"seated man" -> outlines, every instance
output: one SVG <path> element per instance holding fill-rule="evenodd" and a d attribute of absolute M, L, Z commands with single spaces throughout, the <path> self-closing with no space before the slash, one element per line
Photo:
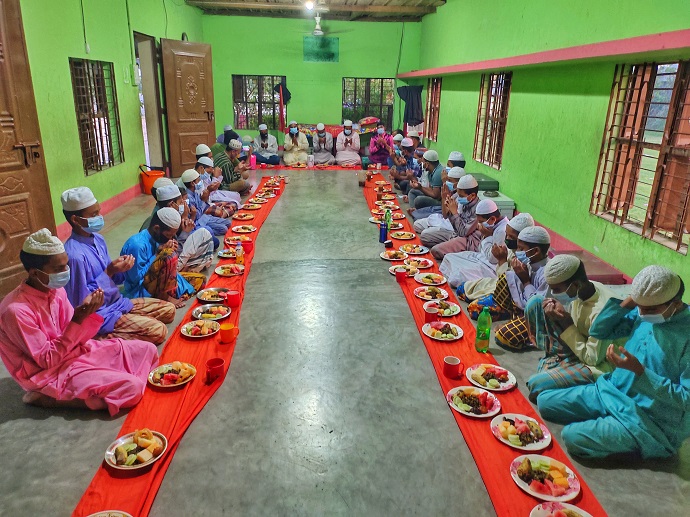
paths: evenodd
<path fill-rule="evenodd" d="M 663 266 L 648 266 L 638 273 L 633 280 L 631 296 L 623 300 L 610 298 L 590 328 L 590 335 L 597 339 L 611 340 L 627 338 L 625 347 L 610 344 L 606 356 L 616 369 L 612 372 L 602 375 L 592 384 L 542 392 L 537 399 L 539 411 L 545 419 L 566 425 L 562 431 L 563 442 L 571 455 L 588 458 L 600 458 L 618 454 L 632 455 L 644 458 L 663 458 L 673 456 L 690 435 L 690 420 L 687 413 L 690 393 L 690 312 L 682 300 L 684 285 L 679 276 Z"/>
<path fill-rule="evenodd" d="M 460 167 L 464 169 L 466 165 L 466 161 L 462 152 L 457 151 L 453 151 L 449 154 L 447 167 Z"/>
<path fill-rule="evenodd" d="M 196 214 L 194 222 L 211 229 L 214 235 L 220 236 L 224 236 L 230 228 L 232 222 L 231 218 L 235 211 L 236 205 L 232 203 L 212 204 L 207 203 L 209 192 L 205 190 L 199 174 L 193 169 L 189 169 L 184 171 L 177 185 L 179 188 L 186 188 L 189 205 L 196 209 Z"/>
<path fill-rule="evenodd" d="M 428 150 L 423 153 L 422 165 L 423 173 L 419 181 L 415 179 L 410 180 L 410 190 L 408 194 L 410 208 L 408 209 L 408 213 L 412 214 L 416 209 L 432 206 L 441 206 L 441 187 L 443 183 L 442 176 L 444 168 L 439 161 L 438 153 L 434 150 Z"/>
<path fill-rule="evenodd" d="M 125 273 L 124 295 L 130 298 L 153 297 L 171 302 L 178 308 L 183 307 L 185 301 L 203 287 L 207 278 L 202 273 L 178 272 L 178 258 L 176 254 L 178 244 L 175 237 L 181 224 L 181 217 L 178 210 L 168 207 L 158 209 L 152 217 L 148 228 L 132 236 L 123 244 L 121 255 L 134 255 L 135 265 Z"/>
<path fill-rule="evenodd" d="M 278 145 L 276 137 L 268 133 L 268 129 L 266 124 L 259 124 L 259 136 L 254 139 L 254 155 L 256 158 L 257 163 L 262 164 L 278 165 L 280 162 L 280 158 L 278 154 Z"/>
<path fill-rule="evenodd" d="M 164 342 L 168 334 L 166 324 L 173 321 L 175 314 L 175 307 L 170 302 L 144 297 L 131 300 L 121 295 L 118 286 L 124 282 L 124 273 L 134 265 L 134 258 L 130 256 L 121 256 L 111 262 L 105 240 L 98 232 L 102 229 L 104 221 L 100 213 L 100 205 L 88 187 L 77 187 L 63 192 L 61 199 L 64 215 L 72 230 L 72 234 L 64 245 L 69 261 L 70 279 L 65 288 L 68 299 L 73 307 L 77 306 L 92 292 L 100 288 L 103 293 L 103 303 L 96 312 L 104 320 L 98 332 L 99 335 L 129 339 L 139 338 L 157 345 Z"/>
<path fill-rule="evenodd" d="M 343 124 L 343 131 L 339 133 L 336 139 L 336 161 L 338 165 L 352 166 L 361 164 L 361 158 L 359 154 L 360 150 L 360 142 L 359 135 L 353 131 L 352 125 L 352 121 L 346 119 Z"/>
<path fill-rule="evenodd" d="M 407 137 L 411 139 L 413 142 L 413 146 L 415 150 L 421 146 L 421 141 L 420 137 L 419 132 L 415 131 L 416 130 L 411 130 L 410 132 L 409 130 Z"/>
<path fill-rule="evenodd" d="M 313 139 L 313 146 L 314 164 L 322 164 L 333 165 L 335 162 L 335 158 L 332 153 L 333 149 L 333 138 L 331 134 L 325 130 L 325 126 L 322 122 L 317 125 L 317 133 Z"/>
<path fill-rule="evenodd" d="M 251 190 L 251 185 L 247 180 L 250 174 L 246 163 L 240 163 L 238 159 L 242 146 L 239 141 L 234 139 L 230 141 L 225 150 L 221 150 L 216 154 L 213 155 L 214 165 L 221 170 L 223 178 L 220 189 L 237 192 L 242 196 L 249 194 Z"/>
<path fill-rule="evenodd" d="M 606 360 L 606 352 L 610 342 L 590 336 L 590 327 L 613 293 L 601 283 L 589 281 L 584 265 L 577 257 L 570 255 L 557 255 L 543 269 L 551 293 L 549 299 L 534 295 L 526 304 L 525 317 L 536 347 L 545 352 L 545 356 L 540 361 L 536 373 L 527 380 L 530 400 L 535 403 L 538 395 L 543 391 L 593 383 L 600 375 L 611 371 L 612 367 Z"/>
<path fill-rule="evenodd" d="M 403 166 L 407 163 L 402 156 L 400 145 L 404 137 L 401 132 L 396 134 L 392 135 L 393 145 L 389 151 L 389 156 L 387 162 L 389 169 L 390 169 L 396 166 Z"/>
<path fill-rule="evenodd" d="M 297 121 L 291 121 L 289 125 L 288 133 L 285 134 L 284 143 L 283 163 L 287 166 L 300 165 L 306 165 L 308 152 L 309 148 L 309 144 L 305 134 L 301 132 L 296 122 Z"/>
<path fill-rule="evenodd" d="M 235 212 L 241 206 L 241 198 L 239 193 L 226 190 L 220 190 L 223 177 L 220 168 L 214 166 L 213 159 L 202 155 L 198 160 L 194 168 L 199 174 L 206 191 L 209 193 L 208 201 L 212 203 L 217 203 L 221 205 L 230 203 L 234 206 Z"/>
<path fill-rule="evenodd" d="M 414 157 L 414 150 L 412 140 L 408 138 L 404 138 L 400 143 L 401 151 L 401 156 L 394 158 L 395 166 L 390 173 L 390 178 L 394 180 L 394 185 L 401 190 L 402 194 L 407 194 L 410 188 L 409 185 L 412 179 L 420 180 L 422 173 L 421 163 Z"/>
<path fill-rule="evenodd" d="M 384 124 L 380 122 L 377 125 L 376 133 L 371 138 L 369 148 L 369 162 L 373 164 L 387 165 L 391 150 L 393 146 L 392 136 L 386 133 Z"/>
<path fill-rule="evenodd" d="M 413 220 L 423 219 L 434 213 L 442 213 L 442 206 L 428 206 L 414 211 L 411 213 Z M 464 167 L 464 158 L 460 161 L 451 159 L 451 157 L 458 155 L 462 158 L 462 154 L 455 151 L 450 153 L 449 158 L 446 164 L 445 171 L 447 172 L 454 167 L 459 167 L 463 168 L 463 174 L 466 174 Z M 407 196 L 403 196 L 403 201 L 407 202 L 409 200 Z M 414 158 L 415 155 L 415 151 L 413 147 L 411 153 Z M 404 193 L 409 192 L 409 188 Z M 421 173 L 420 175 L 417 177 L 421 177 Z M 460 165 L 461 162 L 463 165 Z"/>
<path fill-rule="evenodd" d="M 240 140 L 239 134 L 233 130 L 232 125 L 225 125 L 223 129 L 223 133 L 219 134 L 217 138 L 216 142 L 227 146 L 228 142 L 233 139 Z"/>
<path fill-rule="evenodd" d="M 81 304 L 73 309 L 63 288 L 70 280 L 69 260 L 62 243 L 45 228 L 27 237 L 20 253 L 20 259 L 29 277 L 6 296 L 0 304 L 0 355 L 9 373 L 26 392 L 23 400 L 27 403 L 48 407 L 77 407 L 95 410 L 107 409 L 111 416 L 138 403 L 146 387 L 148 372 L 158 364 L 157 348 L 151 342 L 137 340 L 107 339 L 93 339 L 104 324 L 103 317 L 97 314 L 104 300 L 104 292 L 99 288 L 87 295 Z"/>

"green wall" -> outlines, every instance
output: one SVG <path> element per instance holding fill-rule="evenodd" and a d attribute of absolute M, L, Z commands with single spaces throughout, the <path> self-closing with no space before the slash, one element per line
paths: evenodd
<path fill-rule="evenodd" d="M 251 75 L 285 75 L 292 99 L 288 106 L 288 120 L 310 123 L 340 124 L 342 119 L 342 77 L 395 77 L 403 23 L 335 22 L 321 21 L 325 32 L 339 38 L 339 63 L 303 62 L 303 36 L 310 34 L 314 27 L 314 19 L 294 19 L 212 16 L 202 16 L 204 40 L 212 45 L 216 124 L 218 134 L 224 125 L 234 121 L 231 78 L 232 74 Z M 418 67 L 420 42 L 420 23 L 405 23 L 400 72 Z M 396 101 L 394 115 L 395 126 L 399 125 L 398 106 Z M 256 133 L 256 128 L 251 128 L 250 134 Z"/>
<path fill-rule="evenodd" d="M 64 222 L 59 197 L 65 189 L 82 185 L 90 187 L 98 199 L 106 200 L 138 183 L 138 165 L 145 161 L 139 106 L 138 90 L 132 83 L 131 33 L 128 27 L 125 0 L 84 0 L 84 17 L 90 53 L 85 52 L 79 0 L 21 0 L 25 36 L 42 137 L 43 150 L 50 184 L 50 195 L 57 225 Z M 113 62 L 114 68 L 125 159 L 123 163 L 88 177 L 84 176 L 75 112 L 68 57 L 83 58 Z M 166 20 L 162 0 L 130 0 L 131 30 L 165 38 Z M 167 0 L 167 35 L 172 39 L 179 39 L 185 30 L 192 42 L 202 40 L 201 12 L 178 2 Z"/>

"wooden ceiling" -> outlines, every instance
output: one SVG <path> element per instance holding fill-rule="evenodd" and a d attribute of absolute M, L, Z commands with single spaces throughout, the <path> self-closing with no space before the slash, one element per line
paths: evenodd
<path fill-rule="evenodd" d="M 307 10 L 305 6 L 306 0 L 185 0 L 186 4 L 200 8 L 207 14 L 235 16 L 263 16 L 287 18 L 306 18 L 313 17 L 318 11 L 325 20 L 368 21 L 420 21 L 424 15 L 435 12 L 437 7 L 445 4 L 446 0 L 312 0 L 315 5 L 313 10 Z"/>

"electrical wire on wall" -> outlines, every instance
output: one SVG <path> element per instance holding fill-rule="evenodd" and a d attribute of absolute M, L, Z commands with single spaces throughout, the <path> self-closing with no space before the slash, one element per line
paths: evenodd
<path fill-rule="evenodd" d="M 164 32 L 166 40 L 168 37 L 168 13 L 167 9 L 166 2 L 165 0 L 162 0 L 164 10 L 165 14 L 165 30 Z"/>
<path fill-rule="evenodd" d="M 401 60 L 405 28 L 405 22 L 402 22 L 401 38 L 400 39 L 399 49 L 396 67 L 396 80 L 399 73 Z M 397 95 L 398 101 L 398 116 L 400 121 L 402 105 L 401 104 L 402 101 L 399 95 Z M 394 93 L 395 96 L 397 94 L 397 90 Z"/>
<path fill-rule="evenodd" d="M 85 53 L 88 54 L 90 53 L 90 47 L 88 43 L 87 38 L 85 23 L 85 18 L 83 0 L 80 0 L 81 16 L 82 25 L 83 31 L 83 37 Z"/>

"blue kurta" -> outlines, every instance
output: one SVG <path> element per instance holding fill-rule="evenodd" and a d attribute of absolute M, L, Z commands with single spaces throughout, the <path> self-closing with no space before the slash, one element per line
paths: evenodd
<path fill-rule="evenodd" d="M 122 248 L 121 255 L 133 255 L 135 259 L 135 265 L 128 271 L 124 273 L 125 278 L 124 283 L 124 295 L 129 298 L 148 297 L 152 295 L 143 287 L 144 277 L 157 255 L 158 244 L 153 238 L 147 228 L 131 237 L 126 241 Z M 177 277 L 177 286 L 176 297 L 179 298 L 186 294 L 190 295 L 194 293 L 193 287 L 178 272 Z"/>
<path fill-rule="evenodd" d="M 75 307 L 79 306 L 86 296 L 98 288 L 102 289 L 104 293 L 104 301 L 102 307 L 96 312 L 105 320 L 99 330 L 99 334 L 107 334 L 112 332 L 115 324 L 123 314 L 129 313 L 132 309 L 132 302 L 127 298 L 122 296 L 117 285 L 123 283 L 125 278 L 124 273 L 118 273 L 111 278 L 105 271 L 111 261 L 104 238 L 98 233 L 86 237 L 73 233 L 64 245 L 69 258 L 70 276 L 70 281 L 65 287 L 69 301 Z"/>
<path fill-rule="evenodd" d="M 195 225 L 207 227 L 212 234 L 213 235 L 224 236 L 227 232 L 232 222 L 232 219 L 225 219 L 203 213 L 208 209 L 210 205 L 202 200 L 200 194 L 193 190 L 187 189 L 187 194 L 190 206 L 194 206 L 197 211 L 195 221 Z"/>

